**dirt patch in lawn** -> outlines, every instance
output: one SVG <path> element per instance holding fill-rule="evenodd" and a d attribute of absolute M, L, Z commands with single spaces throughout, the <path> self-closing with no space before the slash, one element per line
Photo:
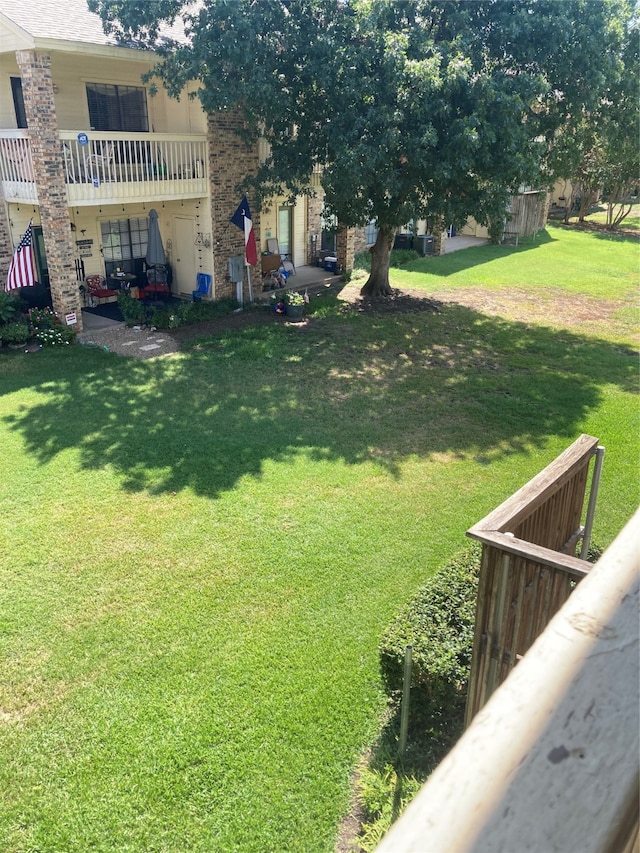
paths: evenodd
<path fill-rule="evenodd" d="M 395 290 L 393 296 L 380 300 L 364 300 L 359 296 L 360 285 L 348 284 L 341 293 L 339 297 L 351 303 L 359 310 L 378 312 L 406 313 L 410 311 L 439 310 L 444 303 L 456 303 L 492 317 L 498 316 L 516 322 L 579 329 L 586 324 L 609 322 L 618 312 L 632 304 L 623 300 L 608 300 L 582 295 L 569 295 L 559 288 L 550 288 L 533 293 L 525 288 L 514 287 L 507 290 L 492 291 L 479 287 L 471 287 L 453 291 L 437 291 L 428 295 L 419 290 Z"/>

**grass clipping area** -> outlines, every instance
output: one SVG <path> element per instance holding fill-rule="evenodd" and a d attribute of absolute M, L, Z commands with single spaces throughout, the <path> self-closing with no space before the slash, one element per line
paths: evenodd
<path fill-rule="evenodd" d="M 447 257 L 416 262 L 431 267 L 406 271 L 427 299 L 397 300 L 394 310 L 331 298 L 313 300 L 305 322 L 217 330 L 167 359 L 135 360 L 80 346 L 2 354 L 0 368 L 1 509 L 0 562 L 0 847 L 7 851 L 281 851 L 333 851 L 341 820 L 349 808 L 351 774 L 386 718 L 387 702 L 379 671 L 378 646 L 388 624 L 437 567 L 460 550 L 467 529 L 547 464 L 583 431 L 598 436 L 607 449 L 594 537 L 609 543 L 638 503 L 637 356 L 626 333 L 605 314 L 597 332 L 502 316 L 463 303 L 462 271 L 454 289 L 459 301 L 434 298 L 453 277 Z M 467 270 L 499 279 L 506 263 L 517 264 L 521 286 L 552 251 L 554 286 L 562 287 L 578 245 L 559 252 L 566 232 L 555 229 L 529 249 L 469 250 Z M 601 238 L 583 233 L 580 255 L 608 263 L 599 298 L 585 278 L 589 298 L 627 299 L 634 250 L 622 242 L 615 257 Z M 483 293 L 507 291 L 511 284 L 484 287 Z M 565 292 L 581 294 L 574 280 Z"/>

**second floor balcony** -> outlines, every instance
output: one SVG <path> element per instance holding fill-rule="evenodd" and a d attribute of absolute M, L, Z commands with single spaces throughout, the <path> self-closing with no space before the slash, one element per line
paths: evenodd
<path fill-rule="evenodd" d="M 131 202 L 143 200 L 150 202 L 207 196 L 209 186 L 208 173 L 207 143 L 205 135 L 110 132 L 91 132 L 86 140 L 81 131 L 60 131 L 60 157 L 64 170 L 68 206 L 77 206 Z M 28 136 L 25 130 L 0 130 L 0 179 L 6 202 L 39 204 L 38 189 Z"/>

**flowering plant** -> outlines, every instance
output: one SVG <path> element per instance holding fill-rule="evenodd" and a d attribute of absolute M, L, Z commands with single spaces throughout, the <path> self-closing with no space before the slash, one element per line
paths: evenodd
<path fill-rule="evenodd" d="M 55 346 L 68 345 L 75 339 L 75 332 L 68 328 L 63 326 L 56 325 L 54 328 L 45 328 L 37 329 L 34 334 L 34 338 L 40 343 L 45 346 Z"/>
<path fill-rule="evenodd" d="M 303 295 L 299 292 L 295 291 L 289 291 L 285 296 L 287 304 L 292 305 L 303 305 L 305 302 Z"/>
<path fill-rule="evenodd" d="M 29 322 L 32 328 L 37 329 L 52 329 L 58 321 L 55 313 L 48 307 L 43 308 L 31 308 L 28 313 L 29 317 Z"/>

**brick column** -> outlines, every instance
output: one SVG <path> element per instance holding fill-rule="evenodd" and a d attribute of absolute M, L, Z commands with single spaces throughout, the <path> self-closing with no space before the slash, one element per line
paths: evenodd
<path fill-rule="evenodd" d="M 82 317 L 80 295 L 75 269 L 75 249 L 70 226 L 61 143 L 59 138 L 51 71 L 51 58 L 49 53 L 33 50 L 16 51 L 16 58 L 20 69 L 31 152 L 38 195 L 40 215 L 50 280 L 53 309 L 61 316 L 75 311 L 78 321 L 75 329 L 79 332 L 82 328 Z"/>
<path fill-rule="evenodd" d="M 238 112 L 230 113 L 222 112 L 208 115 L 209 166 L 211 197 L 211 214 L 213 234 L 213 266 L 216 298 L 236 298 L 236 288 L 228 274 L 228 257 L 244 255 L 244 234 L 230 220 L 242 198 L 242 193 L 237 188 L 247 175 L 255 175 L 258 168 L 258 141 L 248 147 L 236 133 L 242 128 L 242 119 Z M 253 199 L 248 196 L 256 238 L 257 245 L 261 246 L 260 233 L 260 218 Z M 261 265 L 258 257 L 258 265 L 250 268 L 254 295 L 261 290 Z M 245 298 L 249 297 L 245 275 Z"/>
<path fill-rule="evenodd" d="M 344 273 L 353 270 L 354 258 L 355 234 L 354 229 L 340 225 L 337 235 L 337 256 L 338 264 Z"/>
<path fill-rule="evenodd" d="M 444 229 L 442 222 L 436 222 L 433 229 L 434 245 L 434 255 L 444 255 L 446 251 L 447 232 Z"/>

